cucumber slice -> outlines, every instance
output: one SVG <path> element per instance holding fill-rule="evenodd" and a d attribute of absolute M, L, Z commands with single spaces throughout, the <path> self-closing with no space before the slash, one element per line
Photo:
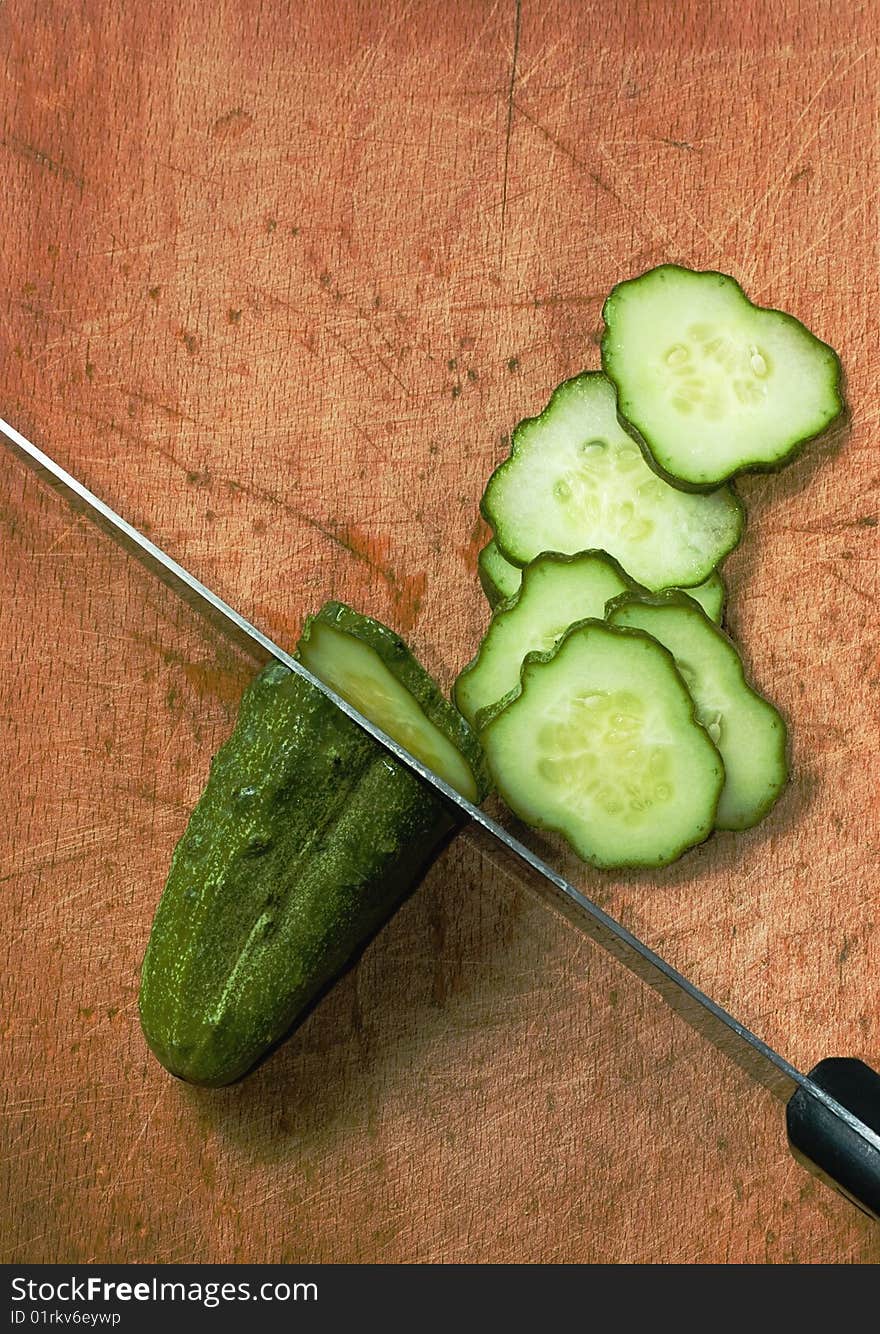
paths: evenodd
<path fill-rule="evenodd" d="M 676 484 L 700 490 L 713 488 L 742 471 L 773 470 L 788 462 L 802 445 L 822 432 L 843 410 L 838 355 L 795 318 L 783 312 L 753 305 L 734 278 L 715 272 L 696 272 L 673 265 L 664 265 L 615 286 L 605 303 L 602 366 L 617 388 L 621 417 L 664 475 Z"/>
<path fill-rule="evenodd" d="M 479 802 L 487 792 L 485 765 L 479 743 L 459 712 L 441 695 L 436 683 L 414 658 L 403 641 L 384 625 L 337 602 L 330 602 L 306 621 L 297 654 L 308 669 L 470 801 Z"/>
<path fill-rule="evenodd" d="M 571 628 L 554 654 L 530 655 L 523 664 L 520 695 L 494 711 L 481 737 L 497 788 L 511 809 L 529 825 L 560 832 L 583 860 L 600 867 L 663 866 L 709 835 L 725 776 L 720 754 L 696 719 L 692 700 L 669 652 L 645 634 L 588 620 Z"/>
<path fill-rule="evenodd" d="M 492 608 L 516 595 L 520 587 L 522 572 L 520 568 L 510 563 L 501 553 L 495 541 L 491 539 L 487 545 L 480 551 L 478 558 L 478 573 L 482 589 Z"/>
<path fill-rule="evenodd" d="M 757 824 L 774 804 L 788 777 L 785 723 L 777 710 L 748 684 L 736 646 L 700 610 L 679 595 L 649 596 L 625 594 L 615 600 L 608 610 L 611 625 L 641 629 L 669 649 L 694 698 L 697 716 L 719 749 L 727 776 L 715 820 L 717 829 L 741 830 Z"/>
<path fill-rule="evenodd" d="M 482 588 L 493 610 L 502 602 L 514 598 L 520 589 L 523 571 L 520 567 L 511 564 L 501 553 L 493 538 L 481 551 L 478 558 L 478 572 Z M 717 571 L 713 572 L 705 582 L 686 590 L 689 595 L 699 602 L 711 619 L 720 624 L 722 618 L 726 592 L 722 578 Z M 587 615 L 602 615 L 600 611 L 583 614 L 569 619 L 579 619 Z"/>
<path fill-rule="evenodd" d="M 637 587 L 611 558 L 600 552 L 586 552 L 572 557 L 548 552 L 530 563 L 522 573 L 522 586 L 516 598 L 498 607 L 473 661 L 461 672 L 454 686 L 454 702 L 467 720 L 479 727 L 481 712 L 519 691 L 521 665 L 528 653 L 552 650 L 573 622 L 589 618 L 603 618 L 607 602 Z"/>
<path fill-rule="evenodd" d="M 511 456 L 491 476 L 481 506 L 503 556 L 520 567 L 545 550 L 572 554 L 588 548 L 606 550 L 642 585 L 652 589 L 699 585 L 739 540 L 743 524 L 743 509 L 731 489 L 724 488 L 707 497 L 688 494 L 668 485 L 649 468 L 636 445 L 618 421 L 614 388 L 601 373 L 585 373 L 558 386 L 541 416 L 521 422 L 514 433 Z"/>
<path fill-rule="evenodd" d="M 708 617 L 717 624 L 721 623 L 724 609 L 726 594 L 725 586 L 719 573 L 715 571 L 703 584 L 683 590 L 690 597 L 699 603 Z"/>

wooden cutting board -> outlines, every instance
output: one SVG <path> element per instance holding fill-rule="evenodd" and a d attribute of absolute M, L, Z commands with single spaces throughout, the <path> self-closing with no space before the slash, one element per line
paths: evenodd
<path fill-rule="evenodd" d="M 770 820 L 752 834 L 719 836 L 665 873 L 618 878 L 576 872 L 596 897 L 799 1065 L 846 1053 L 878 1063 L 877 811 L 877 50 L 871 6 L 752 3 L 405 2 L 70 5 L 11 0 L 2 13 L 0 381 L 3 413 L 282 643 L 293 643 L 303 614 L 334 595 L 395 624 L 446 685 L 473 652 L 488 614 L 475 580 L 480 494 L 517 418 L 539 411 L 556 381 L 597 361 L 601 302 L 612 283 L 664 259 L 732 271 L 756 299 L 791 310 L 842 351 L 854 420 L 844 442 L 812 449 L 782 476 L 744 481 L 749 531 L 727 566 L 730 622 L 758 682 L 791 718 L 795 779 Z M 171 1080 L 144 1049 L 135 1004 L 139 964 L 167 863 L 253 667 L 5 455 L 2 478 L 3 996 L 3 1261 L 877 1262 L 880 1248 L 869 1224 L 788 1158 L 780 1108 L 619 967 L 463 846 L 454 846 L 343 983 L 259 1073 L 227 1092 L 194 1091 Z"/>

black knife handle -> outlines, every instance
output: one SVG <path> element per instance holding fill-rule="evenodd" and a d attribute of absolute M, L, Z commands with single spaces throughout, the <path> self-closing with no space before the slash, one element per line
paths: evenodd
<path fill-rule="evenodd" d="M 848 1198 L 870 1217 L 880 1221 L 880 1117 L 880 1075 L 859 1059 L 832 1057 L 822 1061 L 809 1072 L 808 1079 L 874 1134 L 867 1136 L 836 1110 L 828 1105 L 806 1086 L 799 1087 L 786 1106 L 786 1123 L 789 1142 L 794 1156 L 814 1174 Z"/>

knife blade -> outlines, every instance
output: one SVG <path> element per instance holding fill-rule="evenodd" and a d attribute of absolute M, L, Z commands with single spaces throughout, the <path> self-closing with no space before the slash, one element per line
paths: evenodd
<path fill-rule="evenodd" d="M 195 608 L 238 640 L 278 661 L 311 684 L 377 742 L 467 818 L 465 834 L 493 864 L 513 873 L 518 880 L 654 989 L 675 1012 L 787 1106 L 787 1130 L 795 1156 L 874 1219 L 880 1218 L 880 1076 L 863 1063 L 849 1058 L 827 1058 L 805 1075 L 478 806 L 474 805 L 313 674 L 297 660 L 1 417 L 0 432 L 17 456 L 120 543 Z"/>

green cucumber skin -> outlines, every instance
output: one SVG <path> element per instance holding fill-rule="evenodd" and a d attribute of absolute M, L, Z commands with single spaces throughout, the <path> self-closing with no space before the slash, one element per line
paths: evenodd
<path fill-rule="evenodd" d="M 480 552 L 478 560 L 478 575 L 482 589 L 493 612 L 501 609 L 502 603 L 512 606 L 520 591 L 522 570 L 516 567 L 520 577 L 520 582 L 512 593 L 507 593 L 502 589 L 492 574 L 484 557 L 490 543 Z M 723 624 L 727 595 L 727 591 L 720 571 L 717 566 L 702 584 L 690 586 L 689 594 L 699 601 L 696 590 L 713 580 L 715 581 L 715 600 L 709 604 L 714 608 L 711 612 L 706 611 L 717 624 Z M 533 559 L 537 560 L 549 555 L 557 556 L 562 553 L 543 552 Z M 608 559 L 619 565 L 615 560 L 606 553 L 601 553 Z M 578 556 L 584 553 L 573 553 Z"/>
<path fill-rule="evenodd" d="M 262 671 L 245 693 L 234 733 L 217 754 L 205 790 L 176 849 L 144 959 L 139 1000 L 142 1028 L 155 1055 L 172 1074 L 195 1084 L 220 1087 L 241 1078 L 293 1027 L 311 1004 L 359 954 L 364 945 L 416 884 L 459 824 L 444 803 L 311 685 L 278 663 Z"/>
<path fill-rule="evenodd" d="M 522 568 L 530 562 L 517 558 L 505 545 L 487 500 L 493 480 L 510 463 L 517 451 L 517 438 L 520 428 L 544 420 L 553 412 L 558 394 L 567 388 L 570 381 L 565 380 L 555 387 L 547 403 L 541 412 L 518 423 L 512 434 L 509 454 L 494 470 L 488 479 L 480 503 L 480 514 L 492 530 L 494 540 L 499 550 L 509 564 Z M 706 581 L 713 572 L 720 567 L 730 554 L 739 546 L 745 532 L 747 513 L 743 500 L 732 483 L 725 483 L 738 520 L 733 538 L 729 546 L 719 553 L 713 563 L 707 565 L 691 585 L 677 585 L 685 589 L 689 586 L 697 586 Z M 723 488 L 719 484 L 703 487 L 688 487 L 670 475 L 664 474 L 654 461 L 644 442 L 618 411 L 617 416 L 622 427 L 637 443 L 649 466 L 663 480 L 680 490 L 690 491 L 696 494 L 706 494 Z M 604 372 L 582 372 L 583 375 L 603 374 Z M 614 386 L 616 395 L 618 389 L 611 377 L 606 375 Z"/>
<path fill-rule="evenodd" d="M 773 307 L 758 307 L 809 334 L 832 357 L 837 373 L 835 389 L 836 411 L 818 431 L 796 440 L 775 460 L 744 463 L 722 479 L 704 483 L 698 483 L 681 478 L 667 471 L 653 454 L 650 442 L 625 416 L 620 407 L 620 390 L 609 364 L 607 346 L 609 334 L 608 316 L 617 292 L 625 283 L 636 282 L 656 270 L 651 269 L 614 285 L 603 305 L 602 315 L 606 325 L 600 348 L 602 371 L 613 384 L 618 395 L 618 421 L 638 445 L 648 466 L 663 480 L 681 490 L 696 494 L 707 494 L 726 484 L 733 490 L 734 479 L 748 473 L 771 474 L 779 471 L 793 462 L 808 445 L 823 437 L 835 427 L 845 425 L 848 412 L 843 390 L 844 374 L 840 358 L 835 349 L 812 333 L 797 317 Z M 690 273 L 696 272 L 727 280 L 735 286 L 746 301 L 753 304 L 739 281 L 731 275 L 715 270 L 691 270 L 681 265 L 667 264 L 656 267 Z"/>
<path fill-rule="evenodd" d="M 312 625 L 323 624 L 352 635 L 373 649 L 388 669 L 409 692 L 430 721 L 453 742 L 472 770 L 478 789 L 477 804 L 485 798 L 491 789 L 491 783 L 482 749 L 476 734 L 454 705 L 442 695 L 435 681 L 416 659 L 404 641 L 381 622 L 356 612 L 345 604 L 337 601 L 330 601 L 305 621 L 301 637 L 301 643 L 307 643 Z"/>
<path fill-rule="evenodd" d="M 720 481 L 703 484 L 682 479 L 667 471 L 655 458 L 647 441 L 633 424 L 618 411 L 618 421 L 638 446 L 647 464 L 662 480 L 682 491 L 694 494 L 708 494 L 725 485 L 736 498 L 745 516 L 745 505 L 735 485 L 737 479 L 748 474 L 774 474 L 793 463 L 808 446 L 816 441 L 824 438 L 833 430 L 843 425 L 846 420 L 844 407 L 820 431 L 796 441 L 785 455 L 772 462 L 755 462 L 746 464 L 736 469 Z M 718 565 L 738 546 L 745 526 L 733 547 L 718 561 Z M 799 323 L 794 317 L 787 317 Z M 781 315 L 785 312 L 773 312 Z"/>

